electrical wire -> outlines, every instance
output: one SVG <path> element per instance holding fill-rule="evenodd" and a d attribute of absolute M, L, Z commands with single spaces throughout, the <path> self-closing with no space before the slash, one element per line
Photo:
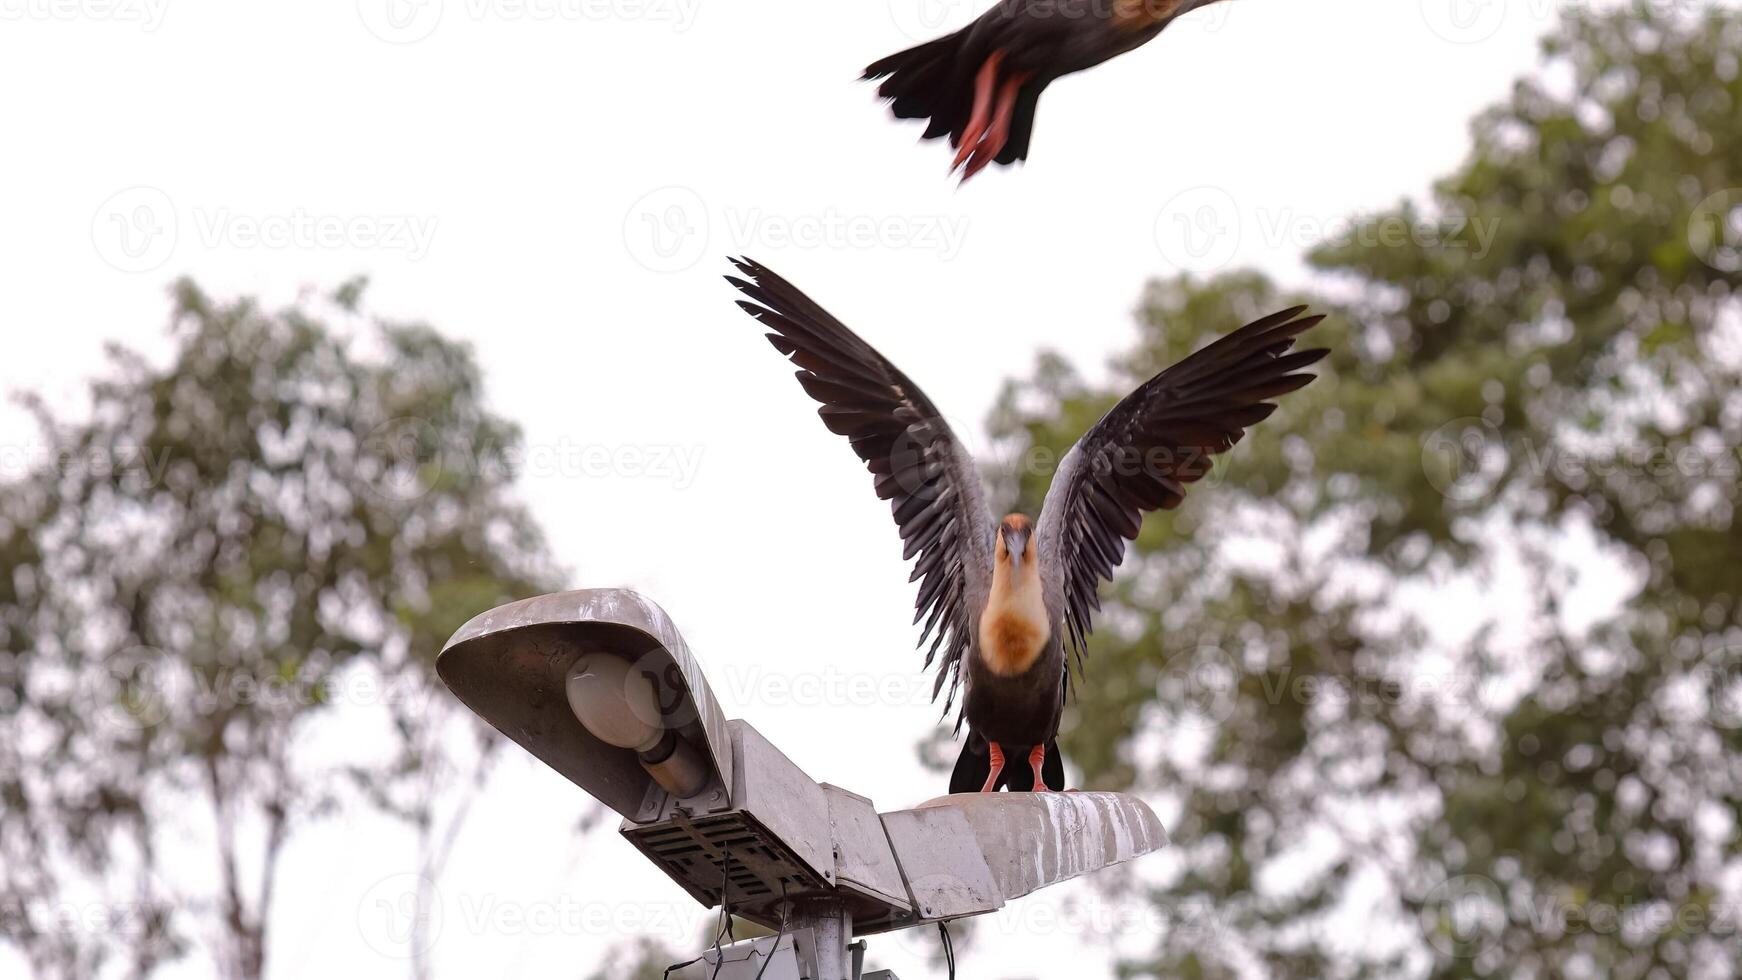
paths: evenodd
<path fill-rule="evenodd" d="M 938 926 L 946 960 L 949 980 L 956 980 L 956 964 L 953 949 L 953 943 L 944 921 L 940 920 Z"/>
<path fill-rule="evenodd" d="M 775 956 L 788 924 L 789 909 L 786 903 L 786 891 L 784 877 L 781 881 L 781 903 L 782 914 L 777 932 L 761 967 L 753 980 L 762 980 L 764 974 Z"/>
<path fill-rule="evenodd" d="M 716 964 L 713 976 L 717 977 L 721 964 L 721 939 L 731 931 L 731 918 L 729 905 L 726 899 L 729 882 L 730 852 L 728 848 L 723 848 L 721 902 L 722 921 L 710 945 L 716 956 Z M 684 969 L 705 959 L 705 954 L 683 962 L 670 965 L 663 971 L 662 980 L 669 980 L 674 971 Z"/>
<path fill-rule="evenodd" d="M 705 954 L 667 967 L 662 976 L 662 980 L 670 980 L 670 976 L 674 971 L 684 969 L 701 961 L 705 958 Z M 720 939 L 727 931 L 728 922 L 723 922 L 716 933 L 714 939 L 710 942 L 709 947 L 715 950 L 717 958 Z"/>
<path fill-rule="evenodd" d="M 716 933 L 713 945 L 716 963 L 709 980 L 717 980 L 723 965 L 723 957 L 721 947 L 722 936 L 728 936 L 735 941 L 736 937 L 733 932 L 732 919 L 728 897 L 730 881 L 729 875 L 730 859 L 729 848 L 722 847 L 722 875 L 721 904 L 723 923 L 723 931 Z"/>

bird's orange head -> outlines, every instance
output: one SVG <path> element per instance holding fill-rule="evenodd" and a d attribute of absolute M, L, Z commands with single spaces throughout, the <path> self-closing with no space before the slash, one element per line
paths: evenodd
<path fill-rule="evenodd" d="M 1009 562 L 1019 567 L 1031 556 L 1031 543 L 1033 523 L 1027 516 L 1019 513 L 1012 513 L 1003 518 L 999 525 L 995 548 L 995 557 L 1000 564 Z"/>

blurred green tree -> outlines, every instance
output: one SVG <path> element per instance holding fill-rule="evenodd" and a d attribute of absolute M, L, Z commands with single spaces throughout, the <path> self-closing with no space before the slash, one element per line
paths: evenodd
<path fill-rule="evenodd" d="M 1335 314 L 1310 340 L 1336 348 L 1320 382 L 1290 397 L 1179 511 L 1151 518 L 1114 589 L 1066 727 L 1065 749 L 1090 787 L 1140 790 L 1158 801 L 1178 846 L 1144 887 L 1165 923 L 1152 956 L 1123 966 L 1126 977 L 1733 976 L 1739 952 L 1738 804 L 1742 802 L 1742 524 L 1735 517 L 1742 486 L 1742 153 L 1742 16 L 1645 7 L 1570 14 L 1544 45 L 1544 68 L 1475 122 L 1469 160 L 1435 186 L 1431 201 L 1365 217 L 1311 255 L 1315 286 L 1292 292 L 1250 273 L 1152 282 L 1142 295 L 1137 345 L 1113 361 L 1113 381 L 1097 388 L 1055 355 L 1006 390 L 991 426 L 1008 462 L 1001 482 L 1034 514 L 1054 460 L 1122 392 L 1217 334 L 1277 307 L 1305 301 Z"/>
<path fill-rule="evenodd" d="M 540 533 L 509 493 L 520 434 L 485 408 L 479 371 L 469 350 L 420 325 L 373 322 L 360 313 L 361 281 L 274 313 L 245 300 L 218 304 L 185 281 L 175 287 L 169 366 L 116 347 L 110 372 L 91 386 L 88 410 L 58 414 L 34 400 L 42 450 L 0 493 L 0 811 L 0 938 L 21 949 L 37 977 L 146 976 L 200 939 L 223 977 L 261 977 L 270 947 L 267 931 L 280 855 L 301 824 L 365 800 L 415 828 L 424 889 L 430 887 L 496 740 L 437 690 L 432 659 L 452 630 L 480 608 L 551 588 L 557 578 Z M 210 879 L 209 893 L 179 890 Z M 174 888 L 157 871 L 174 867 Z"/>

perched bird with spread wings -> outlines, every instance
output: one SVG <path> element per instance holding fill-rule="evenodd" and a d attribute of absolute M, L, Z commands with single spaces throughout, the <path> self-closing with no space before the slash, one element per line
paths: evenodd
<path fill-rule="evenodd" d="M 798 367 L 797 378 L 831 431 L 846 437 L 873 475 L 876 495 L 889 501 L 919 588 L 915 623 L 925 620 L 920 646 L 932 637 L 927 667 L 941 654 L 933 698 L 949 683 L 946 713 L 961 689 L 957 730 L 965 720 L 970 731 L 951 780 L 951 792 L 1064 787 L 1064 771 L 1056 744 L 1073 653 L 1080 668 L 1101 581 L 1110 579 L 1148 511 L 1177 507 L 1190 484 L 1211 472 L 1212 457 L 1229 449 L 1276 408 L 1272 400 L 1309 383 L 1315 375 L 1301 372 L 1328 353 L 1324 349 L 1293 351 L 1297 336 L 1322 320 L 1297 306 L 1248 324 L 1193 353 L 1139 386 L 1086 433 L 1060 462 L 1037 521 L 1016 513 L 994 521 L 976 465 L 924 392 L 883 356 L 790 283 L 755 261 L 736 259 L 740 276 L 726 277 L 745 297 L 737 304 L 766 327 L 772 345 Z M 1007 755 L 1026 759 L 1028 768 L 1005 772 Z"/>
<path fill-rule="evenodd" d="M 877 61 L 864 70 L 865 80 L 883 79 L 878 90 L 897 118 L 930 120 L 923 139 L 947 136 L 957 151 L 951 170 L 962 169 L 964 182 L 992 162 L 1007 165 L 1027 158 L 1039 96 L 1053 80 L 1097 65 L 1149 42 L 1181 16 L 1219 0 L 1002 0 L 965 28 Z"/>

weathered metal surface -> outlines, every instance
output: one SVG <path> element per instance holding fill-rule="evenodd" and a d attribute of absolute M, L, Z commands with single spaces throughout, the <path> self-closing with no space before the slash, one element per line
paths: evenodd
<path fill-rule="evenodd" d="M 722 813 L 660 796 L 657 810 L 645 811 L 643 820 L 625 820 L 619 832 L 702 905 L 713 907 L 725 902 L 739 915 L 773 929 L 778 922 L 780 903 L 804 896 L 832 895 L 835 867 L 828 798 L 824 790 L 747 723 L 736 719 L 726 725 L 736 776 L 731 795 L 736 805 Z"/>
<path fill-rule="evenodd" d="M 868 907 L 855 909 L 855 919 L 863 929 L 876 920 L 897 919 L 913 912 L 900 871 L 881 822 L 871 801 L 839 787 L 824 783 L 822 787 L 827 795 L 835 855 L 835 886 L 844 892 L 852 892 L 865 899 Z"/>
<path fill-rule="evenodd" d="M 959 809 L 951 807 L 933 807 L 882 813 L 881 818 L 914 905 L 924 919 L 946 919 L 991 912 L 1003 904 L 1003 897 L 991 872 L 971 824 Z"/>
<path fill-rule="evenodd" d="M 731 905 L 735 913 L 773 929 L 778 920 L 777 908 L 785 896 L 826 893 L 830 884 L 821 874 L 810 869 L 789 843 L 762 824 L 755 814 L 741 809 L 692 817 L 681 810 L 656 823 L 624 822 L 620 833 L 703 906 Z"/>
<path fill-rule="evenodd" d="M 801 770 L 746 721 L 734 719 L 728 725 L 733 752 L 738 762 L 732 796 L 735 806 L 750 813 L 804 860 L 809 870 L 833 884 L 834 866 L 828 798 L 821 786 Z"/>
<path fill-rule="evenodd" d="M 717 952 L 711 948 L 704 952 L 702 962 L 685 971 L 672 975 L 681 978 L 707 978 L 711 980 L 805 980 L 797 950 L 801 938 L 808 939 L 808 934 L 802 937 L 790 931 L 780 937 L 768 936 L 724 946 Z"/>
<path fill-rule="evenodd" d="M 849 947 L 854 929 L 854 921 L 838 901 L 826 900 L 796 903 L 788 925 L 799 934 L 798 950 L 801 969 L 806 977 L 816 980 L 858 980 L 851 966 L 852 958 Z"/>
<path fill-rule="evenodd" d="M 721 793 L 730 793 L 735 770 L 724 716 L 696 661 L 663 609 L 634 592 L 618 589 L 593 589 L 550 594 L 506 604 L 478 615 L 455 632 L 437 659 L 438 674 L 462 702 L 533 754 L 628 819 L 638 819 L 651 779 L 630 750 L 616 748 L 592 736 L 572 715 L 564 688 L 567 670 L 582 653 L 606 650 L 627 658 L 655 681 L 666 724 L 706 753 L 721 778 Z"/>
<path fill-rule="evenodd" d="M 1008 901 L 1056 883 L 1121 863 L 1165 847 L 1169 839 L 1157 816 L 1140 799 L 1120 793 L 997 793 L 951 795 L 921 804 L 920 810 L 947 810 L 963 815 L 1003 900 Z"/>

